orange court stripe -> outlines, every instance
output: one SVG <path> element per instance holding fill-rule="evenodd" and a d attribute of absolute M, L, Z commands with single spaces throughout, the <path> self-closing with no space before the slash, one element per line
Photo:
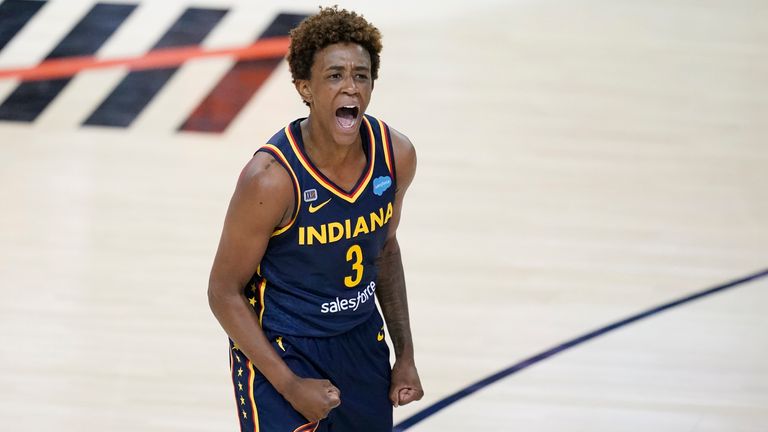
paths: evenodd
<path fill-rule="evenodd" d="M 84 70 L 120 67 L 126 67 L 130 70 L 139 70 L 163 68 L 177 66 L 191 59 L 227 56 L 234 57 L 239 60 L 250 60 L 282 57 L 288 52 L 290 37 L 275 37 L 260 40 L 250 45 L 243 47 L 206 50 L 198 46 L 192 46 L 162 49 L 151 51 L 140 57 L 128 57 L 102 60 L 92 56 L 76 56 L 44 61 L 36 66 L 28 68 L 0 69 L 0 79 L 18 79 L 24 81 L 32 81 L 71 77 Z"/>

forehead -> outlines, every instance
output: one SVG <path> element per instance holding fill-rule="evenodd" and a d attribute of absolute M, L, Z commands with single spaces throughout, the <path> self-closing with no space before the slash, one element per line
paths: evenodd
<path fill-rule="evenodd" d="M 337 43 L 324 47 L 323 49 L 316 52 L 312 69 L 323 70 L 330 67 L 337 66 L 365 67 L 370 68 L 371 64 L 370 55 L 366 49 L 360 45 L 353 43 Z"/>

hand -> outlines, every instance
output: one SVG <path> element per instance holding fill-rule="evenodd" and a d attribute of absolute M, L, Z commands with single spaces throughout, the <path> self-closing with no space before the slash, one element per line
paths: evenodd
<path fill-rule="evenodd" d="M 283 396 L 292 406 L 297 411 L 309 421 L 314 422 L 326 418 L 331 410 L 340 405 L 340 390 L 332 385 L 330 381 L 321 379 L 302 378 L 298 377 L 283 391 Z"/>
<path fill-rule="evenodd" d="M 424 394 L 415 365 L 412 361 L 406 361 L 396 360 L 392 370 L 389 397 L 394 407 L 407 404 L 414 401 L 420 400 Z"/>

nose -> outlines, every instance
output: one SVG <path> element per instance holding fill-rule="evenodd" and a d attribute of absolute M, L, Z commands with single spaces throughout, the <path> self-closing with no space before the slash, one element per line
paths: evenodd
<path fill-rule="evenodd" d="M 343 86 L 343 91 L 347 94 L 348 94 L 352 95 L 357 93 L 359 89 L 358 88 L 357 83 L 352 74 L 350 74 L 344 79 Z"/>

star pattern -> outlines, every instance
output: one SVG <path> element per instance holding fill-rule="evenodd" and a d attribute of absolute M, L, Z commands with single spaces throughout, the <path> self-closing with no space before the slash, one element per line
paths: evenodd
<path fill-rule="evenodd" d="M 236 385 L 236 405 L 239 400 L 239 406 L 242 417 L 241 421 L 245 424 L 248 422 L 253 422 L 258 421 L 258 416 L 251 409 L 250 405 L 246 403 L 246 400 L 252 400 L 252 395 L 250 395 L 250 391 L 244 383 L 249 383 L 252 378 L 251 375 L 253 371 L 249 361 L 246 366 L 242 364 L 242 359 L 239 351 L 234 351 L 233 354 L 234 359 L 239 363 L 236 369 L 233 364 L 231 371 L 233 381 Z M 248 419 L 249 411 L 252 415 L 252 420 Z"/>

